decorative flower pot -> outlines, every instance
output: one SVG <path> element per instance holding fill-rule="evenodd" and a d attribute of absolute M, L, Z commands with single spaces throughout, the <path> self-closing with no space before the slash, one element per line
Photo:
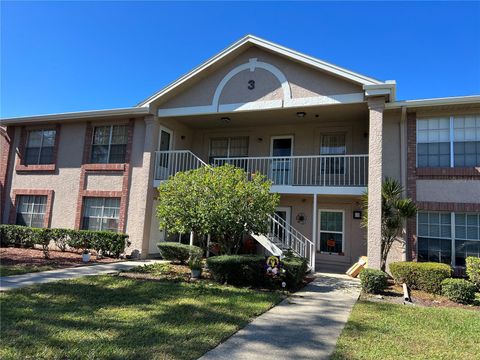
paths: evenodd
<path fill-rule="evenodd" d="M 90 253 L 82 253 L 82 259 L 84 263 L 86 263 L 90 261 L 91 255 Z"/>
<path fill-rule="evenodd" d="M 199 279 L 201 276 L 202 270 L 200 269 L 191 269 L 191 277 L 195 279 Z"/>

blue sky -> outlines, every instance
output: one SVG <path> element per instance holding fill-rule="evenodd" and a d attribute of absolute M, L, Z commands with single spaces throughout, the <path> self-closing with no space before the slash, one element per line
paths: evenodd
<path fill-rule="evenodd" d="M 174 80 L 246 34 L 250 33 L 363 74 L 383 80 L 393 79 L 397 81 L 398 99 L 408 99 L 480 94 L 480 2 L 458 3 L 442 3 L 318 2 L 210 2 L 204 3 L 134 2 L 1 2 L 1 87 L 0 116 L 4 117 L 132 106 Z"/>

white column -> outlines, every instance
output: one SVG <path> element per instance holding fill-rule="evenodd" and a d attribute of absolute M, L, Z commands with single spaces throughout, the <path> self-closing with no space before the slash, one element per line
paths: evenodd
<path fill-rule="evenodd" d="M 318 235 L 317 222 L 318 215 L 317 206 L 317 195 L 315 192 L 313 195 L 313 199 L 312 230 L 312 241 L 314 245 L 314 247 L 312 255 L 312 261 L 313 271 L 315 271 L 315 262 L 317 247 L 317 233 Z"/>
<path fill-rule="evenodd" d="M 368 240 L 367 244 L 368 266 L 370 268 L 380 269 L 381 265 L 381 232 L 382 210 L 382 199 L 381 194 L 383 175 L 382 155 L 383 145 L 383 112 L 385 105 L 385 101 L 384 97 L 376 97 L 368 100 L 369 114 L 369 138 L 368 183 Z"/>
<path fill-rule="evenodd" d="M 193 245 L 194 237 L 194 232 L 192 232 L 194 231 L 190 232 L 190 245 Z"/>

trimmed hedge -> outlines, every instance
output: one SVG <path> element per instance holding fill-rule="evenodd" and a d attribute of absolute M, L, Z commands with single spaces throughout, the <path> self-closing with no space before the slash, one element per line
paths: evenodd
<path fill-rule="evenodd" d="M 388 277 L 386 273 L 380 270 L 375 269 L 365 268 L 360 272 L 359 277 L 361 281 L 361 287 L 365 292 L 370 293 L 376 294 L 381 292 L 387 288 L 388 284 Z"/>
<path fill-rule="evenodd" d="M 207 264 L 208 268 L 215 280 L 220 283 L 226 283 L 239 286 L 255 286 L 264 285 L 262 280 L 265 275 L 264 267 L 265 259 L 263 256 L 253 255 L 223 255 L 207 258 Z"/>
<path fill-rule="evenodd" d="M 301 287 L 304 278 L 308 267 L 308 263 L 306 259 L 300 257 L 294 256 L 288 256 L 282 260 L 283 267 L 285 270 L 285 281 L 287 285 L 287 288 L 291 290 L 295 290 Z"/>
<path fill-rule="evenodd" d="M 203 250 L 199 247 L 191 245 L 187 245 L 175 242 L 159 242 L 157 246 L 163 259 L 173 261 L 177 261 L 185 264 L 190 257 L 201 257 L 203 254 Z"/>
<path fill-rule="evenodd" d="M 446 296 L 451 300 L 458 303 L 467 304 L 471 304 L 475 299 L 475 293 L 476 289 L 475 285 L 468 281 L 464 279 L 456 279 L 450 278 L 442 281 L 442 295 Z"/>
<path fill-rule="evenodd" d="M 277 289 L 281 288 L 281 283 L 285 280 L 288 290 L 296 290 L 301 286 L 308 266 L 305 259 L 291 255 L 286 257 L 281 260 L 281 265 L 284 270 L 280 276 L 273 278 L 266 275 L 265 264 L 265 257 L 258 255 L 223 255 L 207 258 L 207 265 L 213 277 L 217 282 L 240 286 L 247 286 L 273 288 Z"/>
<path fill-rule="evenodd" d="M 397 284 L 406 283 L 409 288 L 413 289 L 422 290 L 431 293 L 440 294 L 442 289 L 441 285 L 442 281 L 452 276 L 452 269 L 449 265 L 441 263 L 423 262 L 398 262 L 389 264 L 389 268 L 393 278 Z"/>
<path fill-rule="evenodd" d="M 468 277 L 468 278 L 477 288 L 479 292 L 480 290 L 480 258 L 474 257 L 467 257 L 466 260 L 466 273 Z"/>
<path fill-rule="evenodd" d="M 0 225 L 0 246 L 5 247 L 9 246 L 31 248 L 35 245 L 42 246 L 45 256 L 48 257 L 49 244 L 52 240 L 63 252 L 68 247 L 76 249 L 92 249 L 103 254 L 118 257 L 130 244 L 128 241 L 128 235 L 122 233 L 118 233 L 106 231 L 94 231 L 84 230 L 62 229 L 38 228 L 16 225 Z"/>

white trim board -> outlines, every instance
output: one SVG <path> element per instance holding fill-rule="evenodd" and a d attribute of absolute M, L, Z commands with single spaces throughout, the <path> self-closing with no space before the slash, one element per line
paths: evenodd
<path fill-rule="evenodd" d="M 180 116 L 199 115 L 205 115 L 210 114 L 231 112 L 254 111 L 273 109 L 306 107 L 326 105 L 344 104 L 361 103 L 365 101 L 363 93 L 353 93 L 349 94 L 340 94 L 328 96 L 320 96 L 280 100 L 259 101 L 242 103 L 226 104 L 219 104 L 218 108 L 214 105 L 194 106 L 190 107 L 168 108 L 158 108 L 158 117 Z"/>
<path fill-rule="evenodd" d="M 295 51 L 252 35 L 247 35 L 230 46 L 217 54 L 189 72 L 138 104 L 137 107 L 144 107 L 188 81 L 199 73 L 220 61 L 225 57 L 233 52 L 238 50 L 243 47 L 256 46 L 284 56 L 293 60 L 323 71 L 327 72 L 338 77 L 343 78 L 362 85 L 386 84 L 383 82 L 375 79 L 329 63 L 301 53 Z"/>

